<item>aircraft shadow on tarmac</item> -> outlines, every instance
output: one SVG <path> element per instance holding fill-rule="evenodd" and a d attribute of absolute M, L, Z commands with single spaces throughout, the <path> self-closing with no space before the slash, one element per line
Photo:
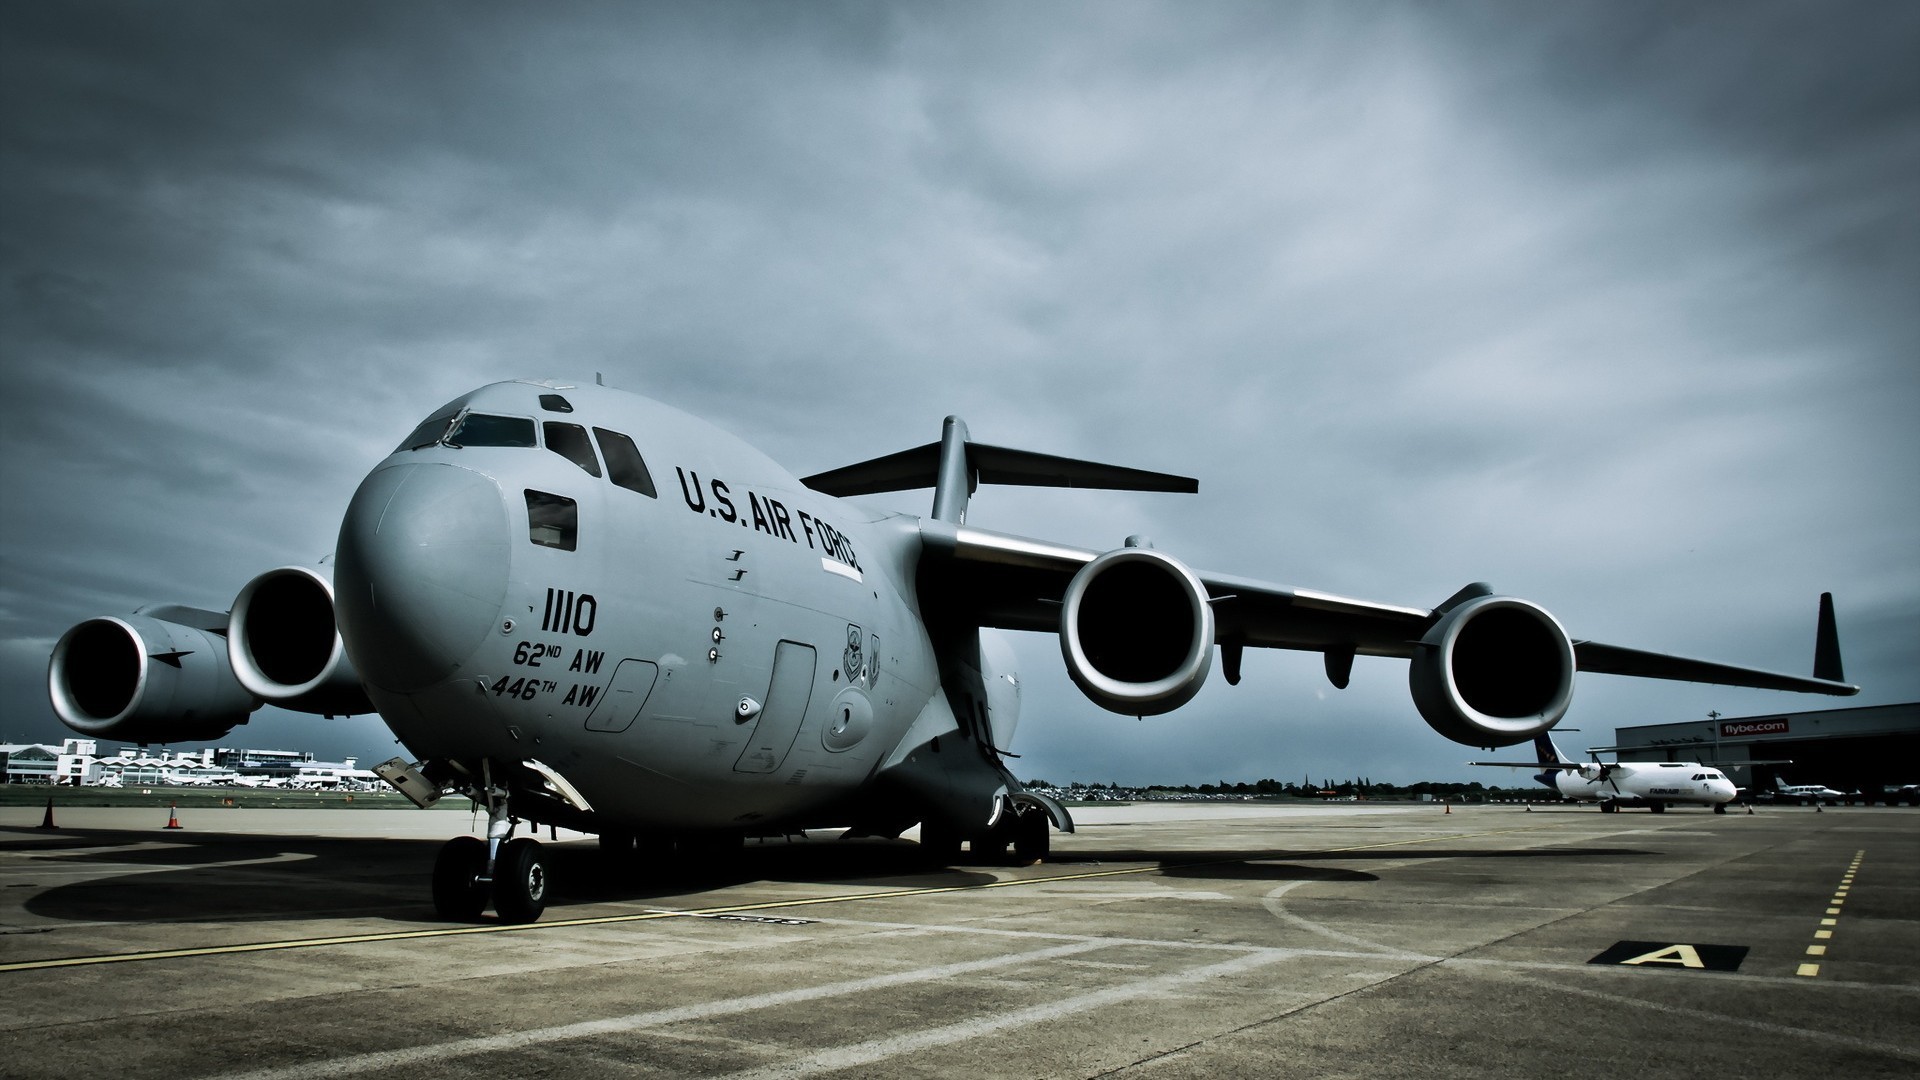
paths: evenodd
<path fill-rule="evenodd" d="M 1174 853 L 1131 850 L 1073 853 L 1073 863 L 1110 863 L 1159 862 L 1161 873 L 1169 877 L 1229 880 L 1296 881 L 1376 881 L 1378 875 L 1339 867 L 1298 865 L 1323 860 L 1340 862 L 1510 858 L 1620 857 L 1652 854 L 1635 849 L 1582 847 L 1526 850 L 1394 849 L 1375 851 L 1223 851 Z"/>
<path fill-rule="evenodd" d="M 33 915 L 61 920 L 147 923 L 275 920 L 384 919 L 412 923 L 433 920 L 427 880 L 440 840 L 327 837 L 285 837 L 197 832 L 159 836 L 102 830 L 71 830 L 33 844 L 4 844 L 25 866 L 44 858 L 48 866 L 71 869 L 90 864 L 130 867 L 127 872 L 47 888 L 22 904 Z M 614 861 L 588 842 L 548 845 L 544 850 L 551 873 L 548 918 L 565 917 L 568 906 L 671 899 L 670 907 L 699 906 L 699 893 L 757 881 L 856 885 L 886 888 L 963 888 L 996 880 L 985 868 L 927 867 L 916 844 L 906 841 L 865 839 L 751 843 L 740 851 L 705 863 Z M 1053 867 L 1061 876 L 1134 864 L 1150 864 L 1168 876 L 1191 879 L 1279 881 L 1374 881 L 1376 874 L 1308 862 L 1368 860 L 1609 857 L 1649 854 L 1625 848 L 1555 848 L 1522 851 L 1410 850 L 1314 852 L 1290 851 L 1155 851 L 1134 849 L 1063 853 Z M 30 871 L 16 887 L 33 887 Z"/>
<path fill-rule="evenodd" d="M 388 919 L 407 922 L 434 921 L 428 880 L 441 840 L 334 837 L 286 837 L 198 832 L 152 835 L 100 830 L 63 830 L 57 837 L 0 846 L 29 869 L 37 859 L 65 874 L 88 864 L 129 868 L 125 872 L 49 887 L 21 905 L 35 916 L 65 920 L 119 922 L 185 922 L 299 919 Z M 912 842 L 879 840 L 782 842 L 775 840 L 702 862 L 613 860 L 591 843 L 548 844 L 543 852 L 550 871 L 548 917 L 564 917 L 567 906 L 674 898 L 671 907 L 689 906 L 689 895 L 756 881 L 855 883 L 871 887 L 961 887 L 993 881 L 991 873 L 927 866 Z M 19 887 L 35 887 L 30 870 L 20 873 Z"/>

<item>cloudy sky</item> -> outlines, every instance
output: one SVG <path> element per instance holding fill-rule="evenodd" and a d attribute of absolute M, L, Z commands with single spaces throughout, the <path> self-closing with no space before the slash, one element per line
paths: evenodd
<path fill-rule="evenodd" d="M 1545 604 L 1576 636 L 1796 671 L 1810 668 L 1817 594 L 1836 592 L 1855 705 L 1920 700 L 1920 7 L 1909 3 L 1606 3 L 1248 3 L 922 4 L 90 3 L 0 4 L 0 476 L 0 739 L 58 739 L 43 688 L 47 651 L 72 622 L 162 599 L 222 609 L 252 573 L 325 555 L 358 480 L 427 411 L 477 384 L 517 376 L 605 379 L 717 421 L 804 474 L 932 440 L 945 414 L 965 416 L 978 440 L 1200 476 L 1199 496 L 982 490 L 973 524 L 1103 548 L 1137 532 L 1198 567 L 1397 603 L 1433 605 L 1473 579 Z M 1027 691 L 1017 772 L 1062 781 L 1468 778 L 1470 751 L 1429 732 L 1407 701 L 1404 662 L 1360 660 L 1350 690 L 1333 691 L 1310 654 L 1249 655 L 1242 686 L 1211 685 L 1185 710 L 1146 722 L 1104 714 L 1071 688 L 1052 638 L 1015 634 Z M 1582 679 L 1568 723 L 1599 743 L 1617 726 L 1840 704 L 1826 699 L 1595 677 Z M 376 720 L 321 722 L 267 709 L 228 741 L 385 758 L 395 748 Z M 924 513 L 926 493 L 879 500 Z"/>

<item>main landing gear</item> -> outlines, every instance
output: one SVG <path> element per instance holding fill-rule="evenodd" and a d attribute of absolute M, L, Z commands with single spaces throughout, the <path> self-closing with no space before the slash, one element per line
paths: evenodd
<path fill-rule="evenodd" d="M 994 827 L 984 833 L 965 838 L 955 829 L 936 819 L 923 820 L 920 829 L 920 845 L 924 859 L 929 865 L 948 866 L 962 863 L 961 850 L 963 839 L 968 843 L 970 857 L 963 862 L 980 865 L 993 865 L 1007 862 L 1007 850 L 1011 844 L 1015 863 L 1022 865 L 1032 865 L 1045 861 L 1050 854 L 1051 822 L 1046 812 L 1037 806 L 1004 813 Z"/>
<path fill-rule="evenodd" d="M 472 836 L 456 837 L 445 844 L 435 861 L 431 890 L 436 911 L 443 920 L 470 922 L 479 918 L 490 899 L 501 922 L 516 924 L 536 922 L 544 911 L 549 883 L 539 843 L 530 837 L 512 837 L 516 822 L 508 815 L 506 791 L 490 787 L 485 791 L 489 815 L 488 838 L 484 841 Z"/>

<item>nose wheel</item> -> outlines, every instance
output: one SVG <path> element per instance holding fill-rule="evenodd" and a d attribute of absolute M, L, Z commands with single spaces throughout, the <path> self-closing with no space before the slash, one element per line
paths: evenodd
<path fill-rule="evenodd" d="M 537 921 L 544 912 L 550 882 L 539 842 L 527 837 L 512 839 L 500 848 L 490 875 L 487 866 L 487 843 L 471 835 L 451 839 L 441 850 L 435 862 L 432 881 L 432 895 L 436 914 L 445 921 L 470 922 L 478 920 L 490 901 L 501 922 L 517 924 Z"/>
<path fill-rule="evenodd" d="M 467 922 L 478 920 L 489 900 L 502 923 L 518 924 L 535 922 L 544 911 L 549 887 L 548 872 L 538 842 L 529 837 L 513 838 L 516 821 L 508 815 L 506 790 L 487 784 L 481 789 L 488 805 L 489 820 L 487 840 L 471 836 L 456 837 L 444 845 L 436 859 L 432 879 L 432 894 L 436 912 L 443 920 Z"/>
<path fill-rule="evenodd" d="M 547 873 L 537 840 L 522 837 L 508 842 L 495 861 L 492 889 L 495 910 L 501 921 L 509 923 L 529 923 L 537 920 L 544 911 L 548 885 Z"/>
<path fill-rule="evenodd" d="M 432 895 L 436 912 L 442 920 L 469 922 L 479 918 L 489 898 L 489 888 L 483 880 L 486 874 L 487 844 L 474 836 L 460 836 L 449 841 L 442 848 L 435 862 L 432 881 Z"/>

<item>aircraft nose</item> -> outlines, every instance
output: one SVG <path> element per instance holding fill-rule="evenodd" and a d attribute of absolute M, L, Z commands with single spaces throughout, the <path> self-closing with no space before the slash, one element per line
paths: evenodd
<path fill-rule="evenodd" d="M 357 671 L 374 686 L 396 693 L 415 692 L 443 681 L 469 658 L 499 617 L 509 579 L 509 522 L 501 491 L 491 477 L 459 466 L 418 462 L 379 469 L 362 482 L 344 517 L 336 551 L 336 592 L 342 638 Z"/>

